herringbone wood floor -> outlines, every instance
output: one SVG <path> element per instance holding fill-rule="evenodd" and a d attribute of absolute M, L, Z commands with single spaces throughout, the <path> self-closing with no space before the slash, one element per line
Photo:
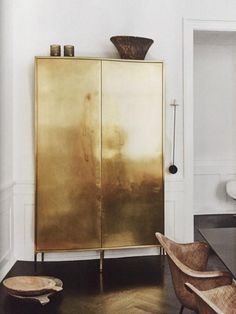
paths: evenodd
<path fill-rule="evenodd" d="M 7 295 L 2 283 L 0 289 L 0 314 L 109 314 L 145 314 L 149 313 L 162 314 L 174 314 L 179 312 L 180 305 L 174 294 L 169 269 L 165 260 L 162 264 L 159 256 L 151 257 L 138 257 L 104 260 L 104 271 L 102 277 L 99 273 L 99 264 L 98 260 L 73 262 L 46 262 L 38 266 L 38 274 L 58 277 L 62 279 L 64 284 L 64 290 L 51 298 L 50 303 L 42 307 L 41 305 L 33 302 L 25 302 L 17 300 Z M 34 265 L 30 262 L 17 262 L 11 271 L 7 276 L 24 275 L 30 275 L 34 274 Z M 213 268 L 218 268 L 217 261 L 213 259 Z M 184 314 L 193 313 L 185 309 Z"/>

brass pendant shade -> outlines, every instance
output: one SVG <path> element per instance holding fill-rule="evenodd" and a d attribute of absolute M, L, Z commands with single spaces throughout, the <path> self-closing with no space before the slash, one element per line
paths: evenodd
<path fill-rule="evenodd" d="M 36 59 L 36 217 L 35 252 L 49 251 L 94 249 L 152 245 L 156 244 L 155 231 L 164 232 L 164 197 L 163 162 L 163 62 L 145 62 L 81 58 L 40 58 Z"/>

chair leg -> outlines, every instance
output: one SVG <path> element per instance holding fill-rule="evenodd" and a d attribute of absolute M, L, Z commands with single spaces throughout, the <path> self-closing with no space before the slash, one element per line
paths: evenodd
<path fill-rule="evenodd" d="M 180 310 L 179 314 L 182 314 L 184 309 L 184 306 L 182 304 Z"/>

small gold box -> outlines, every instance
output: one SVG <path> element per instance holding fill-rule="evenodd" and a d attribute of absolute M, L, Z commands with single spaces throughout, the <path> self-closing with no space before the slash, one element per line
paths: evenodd
<path fill-rule="evenodd" d="M 54 45 L 50 45 L 50 56 L 61 56 L 61 47 L 60 45 L 52 44 Z"/>
<path fill-rule="evenodd" d="M 65 45 L 64 48 L 64 56 L 71 57 L 75 56 L 74 55 L 74 46 L 72 45 Z"/>

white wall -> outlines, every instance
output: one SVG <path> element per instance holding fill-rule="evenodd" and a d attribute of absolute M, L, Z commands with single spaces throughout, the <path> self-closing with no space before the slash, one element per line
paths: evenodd
<path fill-rule="evenodd" d="M 13 126 L 12 122 L 13 118 L 13 97 L 12 90 L 13 90 L 12 81 L 12 5 L 11 1 L 4 0 L 0 2 L 0 45 L 1 49 L 0 58 L 0 133 L 0 281 L 7 271 L 10 268 L 14 261 L 13 252 L 13 212 L 12 208 L 13 188 L 13 138 Z"/>
<path fill-rule="evenodd" d="M 0 73 L 1 77 L 0 92 L 0 137 L 1 144 L 0 155 L 1 162 L 0 165 L 0 173 L 1 187 L 11 184 L 13 179 L 12 162 L 13 142 L 12 133 L 13 135 L 12 127 L 13 97 L 12 92 L 13 88 L 12 83 L 12 79 L 13 75 L 12 70 L 12 53 L 13 55 L 12 46 L 12 7 L 11 1 L 3 0 L 0 4 L 0 30 L 1 28 L 0 39 L 1 50 L 0 59 Z"/>
<path fill-rule="evenodd" d="M 212 213 L 227 213 L 236 211 L 236 203 L 226 195 L 225 185 L 227 181 L 236 178 L 236 125 L 235 121 L 236 113 L 236 32 L 204 32 L 200 31 L 195 33 L 194 48 L 194 152 L 195 175 L 194 184 L 194 211 L 201 214 Z"/>
<path fill-rule="evenodd" d="M 183 131 L 185 127 L 183 119 L 184 110 L 183 101 L 182 24 L 182 18 L 213 19 L 236 19 L 236 3 L 232 0 L 185 0 L 181 1 L 177 0 L 67 0 L 22 0 L 9 2 L 9 6 L 13 11 L 13 24 L 10 29 L 13 33 L 13 96 L 14 114 L 13 118 L 14 128 L 14 177 L 15 253 L 17 259 L 33 259 L 33 251 L 34 173 L 33 126 L 34 109 L 33 82 L 33 64 L 35 55 L 49 55 L 49 45 L 53 43 L 66 44 L 74 44 L 76 48 L 76 55 L 87 56 L 112 57 L 119 57 L 109 38 L 113 35 L 123 34 L 149 37 L 154 39 L 154 43 L 148 52 L 147 59 L 164 59 L 166 66 L 166 92 L 165 143 L 166 167 L 170 164 L 171 160 L 173 110 L 169 105 L 175 97 L 180 105 L 177 110 L 177 130 L 176 161 L 179 171 L 176 175 L 171 175 L 166 172 L 166 234 L 180 241 L 192 240 L 192 212 L 185 204 L 186 195 L 184 189 L 187 184 L 183 170 L 184 160 L 184 142 Z M 5 31 L 4 38 L 9 35 Z"/>

